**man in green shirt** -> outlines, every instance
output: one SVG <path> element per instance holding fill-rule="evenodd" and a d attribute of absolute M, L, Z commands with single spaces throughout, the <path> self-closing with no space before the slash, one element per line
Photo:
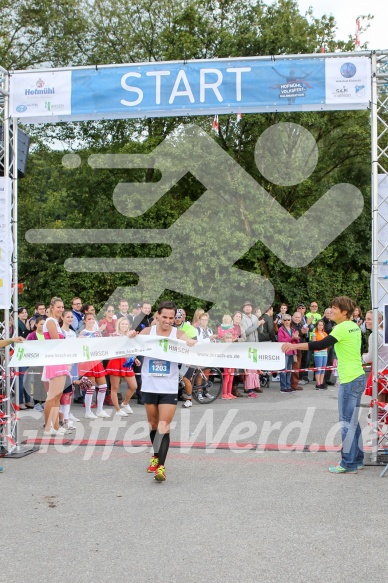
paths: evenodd
<path fill-rule="evenodd" d="M 282 345 L 283 353 L 290 349 L 311 350 L 321 350 L 330 346 L 335 346 L 338 363 L 338 372 L 340 380 L 340 386 L 338 396 L 339 419 L 341 424 L 342 439 L 341 462 L 336 466 L 329 467 L 329 471 L 333 473 L 355 473 L 364 467 L 364 459 L 361 430 L 358 420 L 361 397 L 365 388 L 365 375 L 362 367 L 360 354 L 361 344 L 361 332 L 359 326 L 351 320 L 356 304 L 349 298 L 345 296 L 339 296 L 332 301 L 332 320 L 337 324 L 328 336 L 320 341 L 297 344 L 286 343 Z"/>
<path fill-rule="evenodd" d="M 187 322 L 184 322 L 185 312 L 182 308 L 178 308 L 176 312 L 174 322 L 174 326 L 185 333 L 190 339 L 197 340 L 197 332 L 196 328 Z M 185 390 L 187 397 L 182 406 L 184 408 L 190 408 L 192 405 L 192 379 L 194 371 L 194 367 L 189 366 L 184 376 L 183 377 L 183 381 L 185 386 Z M 203 398 L 201 393 L 198 394 L 199 399 Z"/>

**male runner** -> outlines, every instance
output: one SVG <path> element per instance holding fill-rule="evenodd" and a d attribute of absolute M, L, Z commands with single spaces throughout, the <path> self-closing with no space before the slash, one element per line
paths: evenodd
<path fill-rule="evenodd" d="M 145 356 L 142 368 L 142 393 L 148 421 L 150 426 L 150 436 L 154 452 L 147 470 L 149 473 L 154 472 L 154 479 L 159 482 L 165 481 L 165 462 L 170 442 L 170 425 L 175 413 L 177 404 L 179 376 L 178 363 L 158 360 Z M 157 312 L 158 316 L 157 324 L 142 330 L 139 334 L 183 340 L 189 346 L 196 344 L 196 340 L 191 339 L 182 331 L 173 326 L 177 309 L 175 303 L 171 301 L 160 302 Z"/>
<path fill-rule="evenodd" d="M 364 467 L 364 458 L 361 429 L 358 420 L 361 397 L 365 388 L 365 375 L 362 367 L 360 354 L 361 348 L 361 332 L 359 326 L 351 320 L 356 304 L 349 297 L 341 296 L 334 299 L 331 304 L 332 308 L 331 318 L 336 324 L 328 336 L 322 340 L 298 344 L 284 343 L 281 348 L 284 353 L 291 349 L 316 351 L 334 346 L 338 361 L 338 370 L 340 381 L 338 397 L 339 420 L 341 424 L 342 440 L 341 460 L 339 464 L 329 467 L 329 471 L 336 474 L 355 473 Z"/>

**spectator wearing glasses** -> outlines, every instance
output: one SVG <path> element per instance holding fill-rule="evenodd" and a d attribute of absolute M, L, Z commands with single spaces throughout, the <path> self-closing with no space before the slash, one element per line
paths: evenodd
<path fill-rule="evenodd" d="M 99 322 L 99 330 L 103 337 L 108 337 L 112 335 L 116 333 L 116 324 L 117 320 L 115 316 L 115 310 L 113 305 L 108 305 L 106 309 L 104 318 Z"/>
<path fill-rule="evenodd" d="M 78 330 L 82 325 L 84 317 L 84 314 L 82 310 L 82 303 L 81 298 L 78 297 L 74 297 L 71 304 L 72 308 L 73 316 L 73 321 L 71 327 L 76 333 Z"/>
<path fill-rule="evenodd" d="M 29 319 L 27 327 L 28 327 L 31 332 L 35 330 L 36 324 L 36 320 L 38 317 L 42 317 L 45 319 L 47 319 L 45 304 L 40 302 L 35 305 L 35 312 L 33 316 Z"/>

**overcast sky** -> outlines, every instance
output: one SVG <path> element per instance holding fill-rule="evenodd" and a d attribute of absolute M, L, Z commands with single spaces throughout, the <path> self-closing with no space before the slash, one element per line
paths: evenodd
<path fill-rule="evenodd" d="M 337 24 L 337 38 L 341 40 L 347 40 L 349 35 L 355 36 L 356 24 L 356 19 L 358 16 L 370 14 L 375 17 L 371 22 L 370 28 L 366 32 L 361 35 L 361 44 L 368 42 L 368 49 L 388 49 L 387 17 L 388 13 L 388 4 L 387 0 L 298 0 L 301 12 L 304 14 L 308 7 L 312 5 L 315 17 L 319 17 L 325 14 L 334 16 Z"/>

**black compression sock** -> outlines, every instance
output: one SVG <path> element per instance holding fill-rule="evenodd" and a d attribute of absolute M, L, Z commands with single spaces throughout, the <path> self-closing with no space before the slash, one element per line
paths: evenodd
<path fill-rule="evenodd" d="M 160 465 L 165 465 L 165 462 L 167 455 L 170 443 L 170 435 L 169 433 L 163 434 L 159 434 L 159 432 L 157 436 L 157 440 L 159 443 L 158 460 Z"/>
<path fill-rule="evenodd" d="M 155 438 L 157 431 L 158 430 L 151 430 L 150 433 L 150 439 L 153 446 Z M 154 456 L 157 457 L 158 457 L 157 451 L 155 451 L 155 446 L 154 449 Z"/>

